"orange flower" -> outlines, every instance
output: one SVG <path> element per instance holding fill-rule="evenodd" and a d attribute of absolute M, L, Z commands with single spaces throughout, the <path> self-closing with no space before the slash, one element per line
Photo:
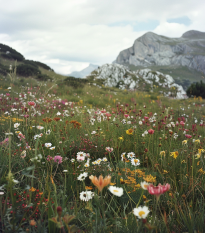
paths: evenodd
<path fill-rule="evenodd" d="M 58 121 L 62 118 L 56 117 L 52 119 L 55 121 Z"/>
<path fill-rule="evenodd" d="M 111 180 L 111 176 L 106 176 L 104 179 L 102 175 L 98 176 L 100 177 L 98 178 L 95 176 L 92 175 L 90 176 L 89 177 L 94 185 L 97 187 L 100 192 L 104 189 L 103 188 L 109 184 L 110 184 Z"/>
<path fill-rule="evenodd" d="M 47 123 L 51 122 L 53 120 L 51 118 L 45 117 L 47 118 L 43 118 L 42 120 Z"/>
<path fill-rule="evenodd" d="M 31 221 L 30 219 L 30 224 L 31 226 L 35 226 L 36 225 L 36 221 L 32 219 Z"/>

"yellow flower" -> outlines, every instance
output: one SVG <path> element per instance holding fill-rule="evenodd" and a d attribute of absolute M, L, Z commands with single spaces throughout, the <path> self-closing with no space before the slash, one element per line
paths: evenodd
<path fill-rule="evenodd" d="M 144 180 L 149 183 L 155 183 L 156 181 L 156 177 L 154 177 L 151 175 L 145 175 L 147 176 L 143 177 Z"/>
<path fill-rule="evenodd" d="M 205 150 L 203 149 L 198 149 L 198 152 L 201 156 L 201 152 L 205 152 Z"/>
<path fill-rule="evenodd" d="M 177 158 L 179 153 L 177 152 L 179 151 L 174 151 L 176 152 L 170 152 L 170 156 L 172 156 L 175 160 Z"/>
<path fill-rule="evenodd" d="M 123 137 L 119 137 L 118 139 L 124 141 Z"/>
<path fill-rule="evenodd" d="M 166 170 L 164 170 L 163 173 L 166 174 L 169 172 Z"/>
<path fill-rule="evenodd" d="M 182 163 L 186 163 L 185 159 L 184 161 L 183 159 L 181 162 L 182 165 Z"/>
<path fill-rule="evenodd" d="M 200 140 L 198 139 L 193 142 L 195 143 L 200 143 Z"/>
<path fill-rule="evenodd" d="M 186 145 L 187 144 L 187 140 L 183 140 L 185 141 L 182 141 L 182 145 Z"/>
<path fill-rule="evenodd" d="M 161 151 L 160 154 L 160 156 L 165 156 L 165 151 Z"/>
<path fill-rule="evenodd" d="M 115 185 L 117 183 L 110 183 L 111 186 Z"/>
<path fill-rule="evenodd" d="M 194 159 L 199 159 L 201 156 L 201 154 L 199 153 L 195 155 L 196 158 Z"/>
<path fill-rule="evenodd" d="M 127 131 L 126 129 L 126 134 L 131 135 L 133 134 L 134 130 L 132 129 L 128 129 Z"/>

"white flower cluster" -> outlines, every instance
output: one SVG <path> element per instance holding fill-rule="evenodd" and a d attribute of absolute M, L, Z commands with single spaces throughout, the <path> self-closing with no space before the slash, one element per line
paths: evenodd
<path fill-rule="evenodd" d="M 107 162 L 108 161 L 106 157 L 102 158 L 103 159 L 99 158 L 91 163 L 94 165 L 100 165 L 101 162 Z"/>

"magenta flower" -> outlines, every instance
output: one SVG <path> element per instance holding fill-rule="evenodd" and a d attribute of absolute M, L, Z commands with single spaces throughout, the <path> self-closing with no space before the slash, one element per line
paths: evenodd
<path fill-rule="evenodd" d="M 158 186 L 154 186 L 153 184 L 150 184 L 147 189 L 149 193 L 149 194 L 154 195 L 156 196 L 157 200 L 157 202 L 160 196 L 161 195 L 166 192 L 170 189 L 170 184 L 166 183 L 168 184 L 164 185 L 158 184 Z"/>
<path fill-rule="evenodd" d="M 54 162 L 58 163 L 58 164 L 62 163 L 62 157 L 60 156 L 55 156 L 54 158 Z"/>

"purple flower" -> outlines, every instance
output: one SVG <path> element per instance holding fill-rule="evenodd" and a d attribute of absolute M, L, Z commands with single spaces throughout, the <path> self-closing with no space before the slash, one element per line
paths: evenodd
<path fill-rule="evenodd" d="M 58 163 L 58 164 L 62 163 L 62 157 L 60 156 L 55 156 L 54 158 L 54 162 Z"/>

